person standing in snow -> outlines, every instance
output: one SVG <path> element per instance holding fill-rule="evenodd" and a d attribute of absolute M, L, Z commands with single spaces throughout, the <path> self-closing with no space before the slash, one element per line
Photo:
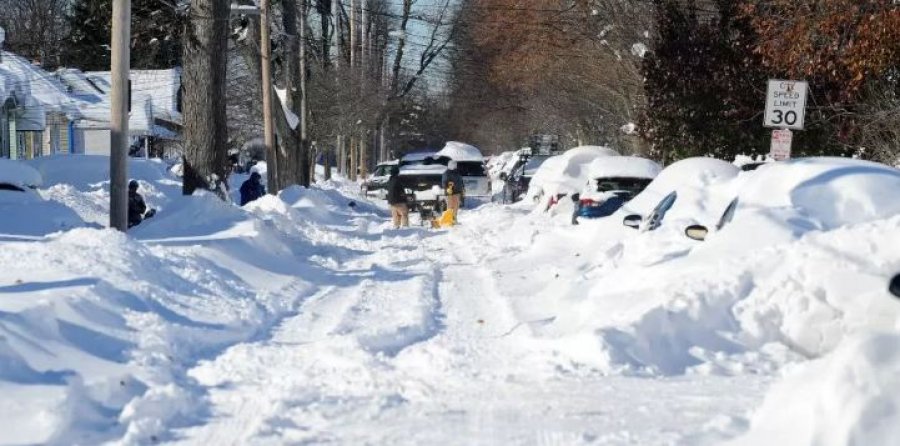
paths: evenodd
<path fill-rule="evenodd" d="M 266 189 L 261 183 L 261 176 L 257 171 L 250 174 L 250 178 L 243 183 L 240 188 L 240 192 L 241 200 L 240 205 L 243 206 L 262 197 L 266 194 Z"/>
<path fill-rule="evenodd" d="M 447 196 L 447 202 L 448 210 L 453 210 L 454 222 L 456 221 L 456 216 L 460 208 L 461 200 L 464 193 L 464 185 L 462 177 L 457 169 L 457 161 L 451 160 L 448 164 L 448 169 L 443 173 L 442 180 L 442 188 Z"/>
<path fill-rule="evenodd" d="M 391 208 L 392 219 L 394 228 L 409 227 L 409 212 L 408 201 L 405 189 L 401 183 L 399 175 L 399 167 L 395 166 L 391 170 L 389 179 L 386 185 L 387 193 L 387 200 Z"/>
<path fill-rule="evenodd" d="M 155 213 L 154 209 L 148 210 L 142 195 L 138 193 L 139 183 L 135 180 L 130 180 L 128 187 L 128 228 L 134 227 L 142 222 L 146 218 L 152 217 Z"/>

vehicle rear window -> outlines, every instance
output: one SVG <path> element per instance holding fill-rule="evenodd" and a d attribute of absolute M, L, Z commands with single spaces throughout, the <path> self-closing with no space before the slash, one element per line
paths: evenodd
<path fill-rule="evenodd" d="M 546 160 L 550 158 L 549 156 L 533 156 L 528 159 L 524 166 L 523 171 L 525 176 L 533 176 L 538 169 Z"/>
<path fill-rule="evenodd" d="M 621 191 L 627 193 L 626 199 L 630 199 L 639 193 L 643 191 L 652 180 L 644 178 L 634 178 L 625 177 L 621 178 L 601 178 L 596 180 L 597 188 L 596 187 L 597 192 L 610 192 Z"/>
<path fill-rule="evenodd" d="M 24 192 L 24 189 L 12 184 L 6 183 L 0 183 L 0 191 L 7 191 Z"/>
<path fill-rule="evenodd" d="M 486 176 L 483 162 L 457 162 L 457 169 L 461 176 Z"/>

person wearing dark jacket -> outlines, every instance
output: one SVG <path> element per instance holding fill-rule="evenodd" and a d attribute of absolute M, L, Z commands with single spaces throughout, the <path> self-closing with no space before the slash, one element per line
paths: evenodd
<path fill-rule="evenodd" d="M 392 219 L 394 228 L 409 227 L 409 210 L 407 197 L 405 189 L 401 183 L 399 175 L 399 167 L 395 166 L 391 170 L 390 177 L 386 185 L 387 193 L 387 201 L 391 208 Z"/>
<path fill-rule="evenodd" d="M 147 213 L 147 207 L 143 198 L 138 192 L 139 184 L 136 180 L 130 180 L 128 187 L 128 228 L 134 227 L 142 222 L 145 217 L 150 217 L 154 213 L 154 209 Z"/>
<path fill-rule="evenodd" d="M 240 188 L 241 201 L 239 205 L 243 206 L 262 197 L 266 194 L 266 189 L 261 183 L 261 175 L 257 172 L 253 172 L 250 176 L 250 178 L 243 183 Z"/>
<path fill-rule="evenodd" d="M 442 188 L 447 196 L 447 209 L 453 211 L 454 223 L 460 207 L 462 197 L 464 193 L 464 184 L 463 179 L 458 170 L 456 161 L 451 160 L 448 164 L 448 169 L 442 174 Z"/>

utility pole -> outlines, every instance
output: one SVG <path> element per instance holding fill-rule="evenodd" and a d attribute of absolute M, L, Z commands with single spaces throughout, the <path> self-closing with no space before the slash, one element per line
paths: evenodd
<path fill-rule="evenodd" d="M 130 69 L 131 0 L 114 0 L 113 7 L 111 45 L 111 81 L 112 85 L 111 98 L 110 175 L 110 226 L 120 231 L 127 231 L 128 192 L 127 187 L 128 168 L 127 163 L 129 144 L 129 106 L 128 81 Z"/>
<path fill-rule="evenodd" d="M 264 132 L 264 142 L 266 150 L 267 170 L 267 189 L 270 194 L 276 195 L 280 187 L 278 176 L 278 154 L 275 145 L 275 137 L 273 115 L 273 110 L 271 62 L 270 15 L 270 0 L 261 0 L 260 4 L 261 18 L 260 28 L 261 34 L 261 61 Z"/>

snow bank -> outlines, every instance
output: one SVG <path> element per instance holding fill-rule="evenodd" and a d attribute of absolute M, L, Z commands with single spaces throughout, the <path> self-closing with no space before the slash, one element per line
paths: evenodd
<path fill-rule="evenodd" d="M 92 185 L 108 184 L 110 176 L 110 160 L 109 156 L 83 155 L 55 155 L 53 156 L 36 158 L 25 162 L 40 172 L 45 181 L 45 186 L 52 186 L 58 184 L 66 184 L 82 190 L 90 189 Z M 168 167 L 161 160 L 128 158 L 128 178 L 138 178 L 147 181 L 158 181 L 167 177 L 166 171 Z"/>
<path fill-rule="evenodd" d="M 4 158 L 0 158 L 0 183 L 10 184 L 22 188 L 35 188 L 43 185 L 42 176 L 38 171 L 21 161 L 10 160 Z"/>
<path fill-rule="evenodd" d="M 598 158 L 619 156 L 618 152 L 608 147 L 594 146 L 581 146 L 569 150 L 560 155 L 549 158 L 538 168 L 531 180 L 526 197 L 535 200 L 539 200 L 543 203 L 538 208 L 545 208 L 548 200 L 552 197 L 559 194 L 568 194 L 579 192 L 589 179 L 589 165 Z"/>
<path fill-rule="evenodd" d="M 858 335 L 847 341 L 831 355 L 793 370 L 786 378 L 772 388 L 762 406 L 753 417 L 750 432 L 727 444 L 736 445 L 782 444 L 834 446 L 847 445 L 894 445 L 900 433 L 900 360 L 900 334 L 893 332 Z"/>
<path fill-rule="evenodd" d="M 67 214 L 74 222 L 87 227 L 76 211 L 106 224 L 108 208 L 108 157 L 70 156 L 29 161 L 45 175 L 48 190 L 0 193 L 0 265 L 0 391 L 17 402 L 0 406 L 6 433 L 0 443 L 49 444 L 80 442 L 93 445 L 117 440 L 127 444 L 146 444 L 169 439 L 173 428 L 202 421 L 204 396 L 185 373 L 201 358 L 214 356 L 225 347 L 260 336 L 296 308 L 300 301 L 330 284 L 318 262 L 340 262 L 361 243 L 353 234 L 366 235 L 370 220 L 383 221 L 383 211 L 364 202 L 349 207 L 350 200 L 340 191 L 345 185 L 333 182 L 313 189 L 289 188 L 279 197 L 267 196 L 241 209 L 205 192 L 188 197 L 181 195 L 179 182 L 168 174 L 164 163 L 131 160 L 132 177 L 138 177 L 149 205 L 160 209 L 157 215 L 124 234 L 109 230 L 83 227 L 60 232 L 51 208 Z M 33 234 L 41 237 L 8 237 L 12 223 L 20 234 Z"/>
<path fill-rule="evenodd" d="M 437 156 L 445 156 L 456 161 L 462 161 L 481 162 L 485 159 L 480 150 L 473 146 L 464 143 L 451 141 L 446 143 L 443 149 L 437 153 Z"/>

